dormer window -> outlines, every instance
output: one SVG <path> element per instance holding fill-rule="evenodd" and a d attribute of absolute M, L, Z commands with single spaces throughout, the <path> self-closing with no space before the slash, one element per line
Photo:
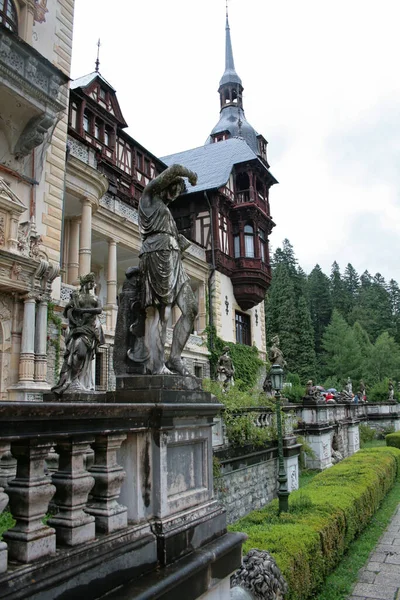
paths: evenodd
<path fill-rule="evenodd" d="M 18 18 L 16 9 L 15 4 L 12 0 L 0 0 L 0 23 L 8 29 L 14 33 L 18 34 Z"/>

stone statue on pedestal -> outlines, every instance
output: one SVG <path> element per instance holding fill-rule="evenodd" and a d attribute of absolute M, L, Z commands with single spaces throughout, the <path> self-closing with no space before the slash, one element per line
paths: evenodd
<path fill-rule="evenodd" d="M 283 354 L 279 346 L 280 343 L 278 334 L 271 339 L 272 344 L 268 356 L 269 360 L 272 366 L 273 365 L 277 364 L 284 369 L 287 364 L 283 356 Z"/>
<path fill-rule="evenodd" d="M 352 394 L 352 383 L 350 377 L 348 377 L 347 382 L 345 388 L 346 392 L 348 392 L 348 394 Z"/>
<path fill-rule="evenodd" d="M 182 254 L 190 245 L 187 239 L 179 233 L 175 222 L 168 207 L 185 189 L 183 177 L 187 177 L 191 185 L 197 185 L 197 175 L 181 165 L 172 165 L 147 185 L 139 202 L 139 228 L 142 239 L 140 254 L 140 269 L 143 279 L 143 306 L 146 310 L 145 342 L 149 355 L 147 370 L 152 374 L 166 374 L 175 373 L 185 376 L 190 375 L 181 358 L 182 351 L 192 330 L 198 310 L 197 303 L 182 263 Z M 167 362 L 164 355 L 167 325 L 172 309 L 176 304 L 181 311 L 181 316 L 174 328 L 170 356 Z"/>
<path fill-rule="evenodd" d="M 133 267 L 126 272 L 127 277 L 120 295 L 116 332 L 116 348 L 114 358 L 114 368 L 116 376 L 123 376 L 129 373 L 159 375 L 177 374 L 183 376 L 191 376 L 182 360 L 182 351 L 194 326 L 194 321 L 198 311 L 197 303 L 182 262 L 182 254 L 190 246 L 190 242 L 179 232 L 168 206 L 173 201 L 186 189 L 183 177 L 187 177 L 191 185 L 196 185 L 197 175 L 181 165 L 172 165 L 147 185 L 139 202 L 139 228 L 142 240 L 139 268 Z M 169 359 L 165 360 L 165 350 L 167 327 L 172 308 L 176 305 L 180 309 L 181 315 L 174 328 Z"/>
<path fill-rule="evenodd" d="M 223 348 L 223 353 L 220 357 L 218 361 L 217 372 L 217 379 L 222 383 L 224 391 L 229 391 L 230 387 L 234 386 L 234 377 L 235 369 L 231 358 L 229 355 L 230 348 L 227 346 Z"/>
<path fill-rule="evenodd" d="M 98 346 L 104 343 L 104 336 L 99 316 L 102 312 L 102 307 L 100 301 L 91 291 L 95 286 L 95 278 L 94 273 L 90 273 L 80 278 L 80 289 L 73 292 L 63 314 L 68 320 L 68 328 L 65 340 L 66 347 L 59 382 L 51 389 L 57 396 L 66 393 L 70 393 L 94 391 L 94 387 L 92 364 Z"/>
<path fill-rule="evenodd" d="M 389 401 L 393 401 L 394 399 L 394 387 L 393 382 L 390 378 L 389 380 L 388 388 L 389 394 L 388 399 Z"/>

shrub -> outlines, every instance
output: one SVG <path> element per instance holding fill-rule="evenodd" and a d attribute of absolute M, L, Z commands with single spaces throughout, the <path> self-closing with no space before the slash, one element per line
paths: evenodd
<path fill-rule="evenodd" d="M 249 444 L 257 446 L 263 446 L 268 441 L 276 438 L 275 427 L 259 427 L 255 424 L 257 412 L 246 412 L 245 409 L 255 407 L 265 407 L 273 411 L 275 410 L 275 404 L 262 392 L 253 390 L 247 391 L 243 391 L 239 385 L 235 385 L 227 391 L 224 392 L 220 383 L 206 379 L 202 381 L 204 389 L 214 394 L 225 407 L 223 416 L 226 428 L 226 434 L 230 443 L 235 446 L 244 446 Z M 282 413 L 283 420 L 287 417 Z"/>
<path fill-rule="evenodd" d="M 301 384 L 296 384 L 292 383 L 291 387 L 285 386 L 282 392 L 283 396 L 291 402 L 297 403 L 301 402 L 303 397 L 305 394 L 305 386 L 299 385 Z"/>
<path fill-rule="evenodd" d="M 278 504 L 276 500 L 260 510 L 252 512 L 229 528 L 232 530 L 245 532 L 248 536 L 244 549 L 257 548 L 268 550 L 272 554 L 289 585 L 288 600 L 304 600 L 313 596 L 324 579 L 339 561 L 351 542 L 366 526 L 382 500 L 393 484 L 400 469 L 400 449 L 383 447 L 363 450 L 316 476 L 306 487 L 290 494 L 290 512 L 278 514 Z"/>
<path fill-rule="evenodd" d="M 376 438 L 376 432 L 374 429 L 367 425 L 361 423 L 359 426 L 360 441 L 360 445 L 362 448 L 364 444 L 373 440 Z"/>
<path fill-rule="evenodd" d="M 384 378 L 383 380 L 379 381 L 372 386 L 369 391 L 367 395 L 369 401 L 376 402 L 387 402 L 389 397 L 389 378 Z"/>
<path fill-rule="evenodd" d="M 389 433 L 386 437 L 386 445 L 388 446 L 395 447 L 400 449 L 400 432 L 396 432 L 392 433 Z"/>

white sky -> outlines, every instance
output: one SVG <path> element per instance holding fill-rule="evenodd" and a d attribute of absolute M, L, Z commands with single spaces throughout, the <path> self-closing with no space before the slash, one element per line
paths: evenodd
<path fill-rule="evenodd" d="M 400 281 L 400 109 L 399 40 L 400 4 L 397 0 L 229 0 L 229 16 L 235 65 L 244 87 L 244 107 L 247 120 L 269 141 L 268 154 L 271 171 L 280 183 L 272 188 L 270 198 L 272 215 L 277 225 L 269 239 L 275 249 L 286 236 L 290 239 L 302 267 L 309 272 L 317 261 L 327 274 L 334 260 L 338 261 L 342 271 L 350 261 L 360 274 L 366 269 Z M 76 0 L 73 51 L 72 79 L 94 70 L 97 39 L 101 37 L 100 72 L 115 89 L 131 135 L 155 155 L 162 156 L 202 145 L 219 118 L 218 82 L 224 71 L 225 33 L 225 0 Z"/>

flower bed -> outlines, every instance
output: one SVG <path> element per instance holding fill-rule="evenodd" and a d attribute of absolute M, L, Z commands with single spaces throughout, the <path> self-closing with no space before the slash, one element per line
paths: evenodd
<path fill-rule="evenodd" d="M 261 510 L 253 512 L 230 527 L 231 531 L 241 531 L 249 535 L 244 547 L 245 552 L 252 548 L 267 550 L 273 555 L 289 586 L 288 600 L 304 600 L 312 597 L 329 572 L 335 567 L 352 541 L 366 526 L 400 472 L 400 449 L 388 447 L 362 450 L 329 469 L 319 474 L 304 488 L 290 494 L 290 512 L 278 515 L 276 500 Z"/>

